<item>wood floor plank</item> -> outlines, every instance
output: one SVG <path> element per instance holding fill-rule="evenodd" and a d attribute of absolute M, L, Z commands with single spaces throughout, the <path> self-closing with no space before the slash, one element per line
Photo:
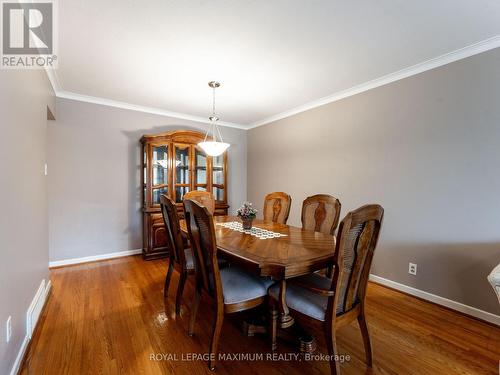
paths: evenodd
<path fill-rule="evenodd" d="M 181 314 L 175 315 L 175 294 L 179 276 L 174 272 L 167 300 L 163 299 L 163 286 L 167 263 L 165 260 L 143 261 L 139 255 L 51 270 L 52 292 L 25 358 L 20 373 L 24 375 L 95 374 L 179 374 L 194 375 L 211 374 L 204 360 L 187 360 L 187 354 L 207 353 L 215 311 L 206 299 L 201 302 L 193 338 L 186 335 L 193 291 L 191 282 L 187 282 Z M 498 374 L 500 354 L 500 328 L 476 320 L 441 307 L 370 282 L 367 295 L 367 318 L 372 340 L 374 365 L 372 369 L 365 366 L 361 335 L 355 322 L 337 332 L 339 352 L 351 356 L 350 361 L 341 364 L 342 374 Z M 248 360 L 225 360 L 218 363 L 216 373 L 248 375 L 259 374 L 328 374 L 329 368 L 327 361 L 266 360 L 271 354 L 266 336 L 244 337 L 238 324 L 242 316 L 235 315 L 225 319 L 219 350 L 226 355 L 244 353 Z M 297 354 L 294 348 L 280 342 L 277 354 L 288 355 Z M 318 353 L 326 353 L 322 332 L 313 332 L 319 340 Z M 263 355 L 262 360 L 250 361 L 252 355 Z"/>

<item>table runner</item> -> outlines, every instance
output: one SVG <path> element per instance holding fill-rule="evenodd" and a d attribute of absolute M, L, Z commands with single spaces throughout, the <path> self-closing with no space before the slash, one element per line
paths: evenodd
<path fill-rule="evenodd" d="M 243 233 L 252 235 L 260 239 L 266 239 L 282 237 L 286 237 L 286 234 L 279 233 L 256 227 L 252 227 L 251 229 L 247 230 L 243 229 L 242 224 L 239 222 L 234 221 L 230 222 L 220 223 L 215 224 L 232 230 L 234 230 Z"/>

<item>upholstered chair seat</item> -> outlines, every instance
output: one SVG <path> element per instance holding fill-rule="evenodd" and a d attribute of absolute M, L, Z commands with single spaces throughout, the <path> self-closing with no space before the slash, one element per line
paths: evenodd
<path fill-rule="evenodd" d="M 229 267 L 220 270 L 220 274 L 223 292 L 224 304 L 231 304 L 238 303 L 254 299 L 259 297 L 263 297 L 267 295 L 268 288 L 273 284 L 272 280 L 252 275 L 236 267 Z"/>
<path fill-rule="evenodd" d="M 307 289 L 300 285 L 307 285 L 313 288 L 328 290 L 331 288 L 332 280 L 316 273 L 314 273 L 292 280 L 296 282 L 292 282 L 287 285 L 286 296 L 286 303 L 288 307 L 298 312 L 320 321 L 325 321 L 328 302 L 329 297 L 312 293 Z M 276 300 L 280 299 L 279 298 L 280 285 L 276 284 L 269 289 L 269 294 Z M 342 313 L 342 306 L 339 305 L 336 312 L 338 314 Z"/>

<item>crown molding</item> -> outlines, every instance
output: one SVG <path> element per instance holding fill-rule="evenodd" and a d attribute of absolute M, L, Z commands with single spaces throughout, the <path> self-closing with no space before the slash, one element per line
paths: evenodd
<path fill-rule="evenodd" d="M 379 87 L 435 68 L 500 47 L 500 35 L 496 36 L 434 58 L 386 75 L 333 94 L 307 103 L 283 112 L 252 123 L 247 126 L 247 129 L 251 129 L 268 124 L 275 121 L 330 103 Z"/>
<path fill-rule="evenodd" d="M 45 70 L 56 97 L 101 105 L 117 108 L 130 110 L 157 115 L 191 121 L 210 124 L 208 118 L 176 112 L 166 110 L 158 108 L 137 105 L 105 98 L 90 96 L 62 90 L 62 87 L 58 78 L 56 70 L 46 68 Z M 235 123 L 220 121 L 217 125 L 228 127 L 247 130 L 247 126 Z"/>
<path fill-rule="evenodd" d="M 493 37 L 465 47 L 386 75 L 307 103 L 280 113 L 245 125 L 241 124 L 221 121 L 218 125 L 240 129 L 247 130 L 268 124 L 318 107 L 327 104 L 406 78 L 416 75 L 435 68 L 491 50 L 500 47 L 500 34 Z M 137 105 L 105 98 L 84 95 L 63 90 L 55 70 L 51 69 L 46 69 L 47 75 L 55 93 L 56 97 L 130 110 L 203 123 L 211 123 L 208 119 L 203 117 L 151 107 Z"/>
<path fill-rule="evenodd" d="M 168 117 L 197 122 L 210 124 L 208 118 L 176 112 L 166 110 L 158 108 L 137 105 L 129 103 L 93 96 L 89 96 L 61 90 L 61 91 L 56 92 L 56 97 L 61 98 L 68 99 L 111 107 L 135 111 Z M 229 122 L 219 121 L 217 124 L 221 126 L 242 129 L 247 129 L 247 126 Z"/>

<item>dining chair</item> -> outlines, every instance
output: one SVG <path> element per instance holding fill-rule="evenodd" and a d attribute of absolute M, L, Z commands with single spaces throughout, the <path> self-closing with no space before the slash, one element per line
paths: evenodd
<path fill-rule="evenodd" d="M 331 195 L 323 194 L 319 194 L 308 197 L 303 201 L 301 217 L 302 225 L 302 229 L 310 230 L 327 234 L 333 235 L 338 225 L 341 209 L 341 204 L 339 200 Z M 333 274 L 333 269 L 330 265 L 326 270 L 325 273 L 330 279 Z"/>
<path fill-rule="evenodd" d="M 289 214 L 291 206 L 291 197 L 287 193 L 281 192 L 274 192 L 266 195 L 264 202 L 263 215 L 264 220 L 275 222 L 275 223 L 286 224 Z"/>
<path fill-rule="evenodd" d="M 337 227 L 339 220 L 341 208 L 341 204 L 339 200 L 331 195 L 323 194 L 319 194 L 308 197 L 303 201 L 301 217 L 302 224 L 302 228 L 305 229 L 332 235 Z"/>
<path fill-rule="evenodd" d="M 215 367 L 218 350 L 219 339 L 225 314 L 238 312 L 251 309 L 260 305 L 266 300 L 268 287 L 272 284 L 271 280 L 252 275 L 234 266 L 220 269 L 217 260 L 217 249 L 214 220 L 209 210 L 193 200 L 185 199 L 184 204 L 189 239 L 195 255 L 196 285 L 188 331 L 189 335 L 193 335 L 197 312 L 202 293 L 207 294 L 216 304 L 216 314 L 214 323 L 209 355 L 209 367 L 212 371 Z"/>
<path fill-rule="evenodd" d="M 213 215 L 215 211 L 215 201 L 214 196 L 210 192 L 198 190 L 193 190 L 184 194 L 183 199 L 188 199 L 196 201 L 207 208 L 210 214 Z"/>
<path fill-rule="evenodd" d="M 161 209 L 167 235 L 167 241 L 170 251 L 168 271 L 166 276 L 164 288 L 164 296 L 167 297 L 172 274 L 174 267 L 179 272 L 180 276 L 177 291 L 175 308 L 176 314 L 179 314 L 181 305 L 183 292 L 186 280 L 188 276 L 194 274 L 194 263 L 192 251 L 188 246 L 187 241 L 182 237 L 181 233 L 176 205 L 172 199 L 165 195 L 161 195 L 160 200 Z"/>
<path fill-rule="evenodd" d="M 333 358 L 338 355 L 336 343 L 336 331 L 340 328 L 351 323 L 354 319 L 358 321 L 364 344 L 367 366 L 372 367 L 372 353 L 370 339 L 365 314 L 365 298 L 368 279 L 373 257 L 382 223 L 384 210 L 380 205 L 365 205 L 347 214 L 340 224 L 336 246 L 333 256 L 334 273 L 332 279 L 314 273 L 291 280 L 287 287 L 285 297 L 286 303 L 292 314 L 298 321 L 303 320 L 321 325 L 326 335 L 328 354 Z M 269 290 L 271 313 L 270 329 L 273 350 L 276 346 L 277 310 L 276 306 L 280 291 L 279 285 L 274 285 Z M 340 374 L 339 362 L 330 360 L 331 374 Z"/>

